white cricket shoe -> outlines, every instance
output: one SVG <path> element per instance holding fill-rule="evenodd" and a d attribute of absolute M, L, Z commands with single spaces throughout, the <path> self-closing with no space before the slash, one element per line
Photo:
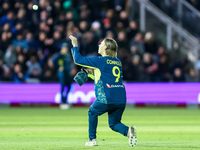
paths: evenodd
<path fill-rule="evenodd" d="M 89 140 L 90 141 L 86 142 L 85 146 L 97 146 L 97 142 L 96 139 L 91 140 L 93 141 Z"/>
<path fill-rule="evenodd" d="M 129 137 L 129 145 L 132 147 L 136 146 L 137 142 L 136 129 L 137 128 L 133 125 L 129 127 L 129 134 L 130 132 Z"/>
<path fill-rule="evenodd" d="M 70 105 L 68 104 L 60 104 L 60 109 L 65 110 L 69 109 L 70 107 Z"/>

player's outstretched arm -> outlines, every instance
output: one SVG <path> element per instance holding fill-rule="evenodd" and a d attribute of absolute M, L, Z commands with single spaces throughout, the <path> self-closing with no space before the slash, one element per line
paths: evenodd
<path fill-rule="evenodd" d="M 76 65 L 82 66 L 87 68 L 98 69 L 100 67 L 105 67 L 101 64 L 100 60 L 102 59 L 98 57 L 90 57 L 92 58 L 82 56 L 79 51 L 78 49 L 78 45 L 77 38 L 71 35 L 69 37 L 71 40 L 73 47 L 71 50 L 72 52 L 73 59 Z M 92 74 L 90 72 L 89 77 L 91 76 L 92 78 Z"/>

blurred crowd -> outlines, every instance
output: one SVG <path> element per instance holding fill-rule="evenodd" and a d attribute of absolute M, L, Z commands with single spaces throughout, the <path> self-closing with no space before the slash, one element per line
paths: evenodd
<path fill-rule="evenodd" d="M 179 48 L 173 51 L 168 51 L 153 37 L 157 36 L 151 31 L 144 33 L 140 32 L 137 22 L 129 18 L 129 14 L 130 4 L 125 0 L 0 0 L 0 81 L 5 81 L 24 82 L 30 79 L 37 79 L 43 82 L 53 82 L 58 80 L 56 73 L 58 68 L 52 64 L 52 59 L 59 52 L 63 43 L 68 43 L 68 49 L 72 48 L 68 36 L 73 35 L 77 37 L 79 41 L 79 48 L 82 55 L 87 56 L 98 56 L 97 51 L 99 43 L 106 37 L 112 37 L 118 42 L 118 57 L 121 61 L 123 65 L 123 72 L 124 80 L 128 82 L 195 82 L 200 81 L 194 70 L 193 65 L 188 59 L 188 57 L 180 52 Z M 80 69 L 71 61 L 71 75 L 74 76 Z"/>
<path fill-rule="evenodd" d="M 150 0 L 150 1 L 165 13 L 174 20 L 179 23 L 182 27 L 188 31 L 194 36 L 200 40 L 200 19 L 199 14 L 200 12 L 197 14 L 196 14 L 184 5 L 181 3 L 178 2 L 181 0 L 162 0 L 164 1 L 158 0 Z M 200 11 L 200 4 L 200 0 L 185 0 L 189 5 L 190 6 L 194 8 L 198 11 Z M 181 14 L 180 15 L 178 11 L 179 7 L 179 4 L 181 4 L 181 7 L 179 8 L 182 8 Z"/>

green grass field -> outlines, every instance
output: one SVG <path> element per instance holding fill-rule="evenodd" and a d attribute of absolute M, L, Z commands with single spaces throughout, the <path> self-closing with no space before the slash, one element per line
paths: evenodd
<path fill-rule="evenodd" d="M 198 109 L 164 108 L 126 108 L 122 120 L 127 126 L 134 124 L 137 128 L 138 143 L 136 147 L 129 147 L 127 138 L 118 133 L 114 132 L 108 127 L 107 114 L 105 114 L 99 117 L 99 123 L 97 133 L 97 141 L 99 146 L 93 147 L 84 147 L 85 143 L 88 139 L 88 118 L 87 114 L 88 108 L 81 108 L 77 107 L 69 110 L 61 110 L 58 108 L 0 108 L 0 150 L 30 150 L 34 149 L 45 150 L 87 150 L 91 149 L 98 150 L 124 150 L 128 149 L 143 150 L 185 150 L 200 149 L 200 113 Z"/>

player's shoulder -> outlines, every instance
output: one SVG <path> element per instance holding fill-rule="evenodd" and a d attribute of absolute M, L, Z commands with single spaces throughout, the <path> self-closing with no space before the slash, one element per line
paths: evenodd
<path fill-rule="evenodd" d="M 92 56 L 94 57 L 90 57 L 90 61 L 98 65 L 102 65 L 106 62 L 105 61 L 104 57 L 100 56 Z"/>
<path fill-rule="evenodd" d="M 122 64 L 119 58 L 116 58 L 116 60 L 120 62 Z"/>
<path fill-rule="evenodd" d="M 90 59 L 95 60 L 101 60 L 105 59 L 101 56 L 93 56 L 91 57 L 90 58 Z"/>
<path fill-rule="evenodd" d="M 104 61 L 102 62 L 107 61 L 118 61 L 121 65 L 121 61 L 117 58 L 114 58 L 106 56 L 102 57 L 103 56 L 95 56 L 91 57 L 92 60 L 99 61 Z"/>
<path fill-rule="evenodd" d="M 119 61 L 120 62 L 121 62 L 119 58 L 116 57 L 115 59 Z"/>

